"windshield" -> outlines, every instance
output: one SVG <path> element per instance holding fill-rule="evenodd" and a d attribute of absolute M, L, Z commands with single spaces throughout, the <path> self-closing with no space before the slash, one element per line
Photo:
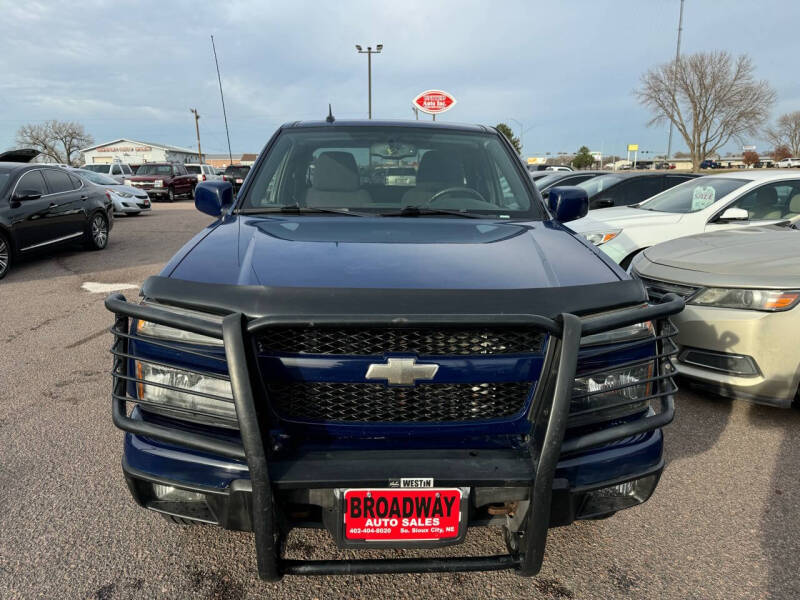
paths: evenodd
<path fill-rule="evenodd" d="M 89 164 L 82 167 L 82 169 L 94 172 L 101 173 L 108 173 L 110 165 L 104 164 Z"/>
<path fill-rule="evenodd" d="M 564 175 L 561 173 L 553 173 L 542 177 L 535 180 L 535 184 L 538 189 L 541 190 L 545 187 L 564 178 Z"/>
<path fill-rule="evenodd" d="M 114 179 L 106 175 L 88 170 L 82 169 L 77 171 L 78 174 L 93 183 L 100 185 L 118 185 L 118 182 Z"/>
<path fill-rule="evenodd" d="M 140 166 L 136 174 L 139 175 L 172 175 L 172 169 L 171 165 L 143 164 L 145 165 Z"/>
<path fill-rule="evenodd" d="M 749 180 L 741 179 L 729 179 L 718 177 L 702 177 L 691 180 L 667 190 L 643 202 L 639 207 L 646 210 L 674 213 L 690 213 L 697 212 L 706 208 L 733 191 L 749 182 Z"/>
<path fill-rule="evenodd" d="M 591 178 L 576 185 L 586 190 L 587 194 L 590 199 L 594 196 L 620 182 L 623 178 L 619 176 L 610 174 Z"/>
<path fill-rule="evenodd" d="M 253 176 L 240 208 L 247 209 L 276 209 L 282 206 L 352 209 L 362 212 L 391 213 L 410 206 L 426 209 L 460 211 L 510 218 L 542 218 L 540 203 L 534 201 L 522 178 L 527 176 L 495 134 L 407 126 L 298 128 L 283 131 L 267 157 Z"/>
<path fill-rule="evenodd" d="M 225 175 L 235 176 L 236 177 L 246 177 L 251 167 L 245 166 L 229 166 L 225 171 Z"/>

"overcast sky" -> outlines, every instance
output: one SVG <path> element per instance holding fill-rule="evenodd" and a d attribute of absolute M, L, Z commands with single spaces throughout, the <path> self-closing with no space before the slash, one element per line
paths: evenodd
<path fill-rule="evenodd" d="M 632 93 L 645 69 L 674 57 L 680 0 L 590 1 L 457 1 L 215 2 L 95 2 L 65 3 L 0 1 L 0 103 L 0 149 L 12 147 L 19 125 L 53 118 L 82 122 L 98 143 L 122 137 L 192 147 L 196 146 L 192 107 L 198 108 L 204 153 L 226 152 L 227 147 L 210 37 L 216 36 L 233 152 L 258 152 L 278 125 L 289 120 L 324 118 L 329 101 L 338 119 L 367 117 L 367 59 L 353 47 L 384 43 L 383 54 L 373 57 L 373 115 L 377 118 L 413 118 L 410 99 L 427 88 L 445 89 L 457 98 L 458 105 L 439 119 L 489 124 L 505 121 L 517 132 L 524 123 L 525 156 L 575 150 L 584 143 L 594 150 L 625 155 L 626 143 L 639 143 L 641 150 L 665 151 L 667 127 L 647 127 L 648 113 L 638 105 Z M 722 49 L 752 56 L 759 78 L 768 79 L 779 95 L 772 116 L 800 108 L 800 34 L 800 2 L 686 0 L 682 52 Z M 678 136 L 672 151 L 685 148 Z M 765 150 L 763 140 L 747 140 Z M 739 143 L 726 149 L 739 152 Z"/>

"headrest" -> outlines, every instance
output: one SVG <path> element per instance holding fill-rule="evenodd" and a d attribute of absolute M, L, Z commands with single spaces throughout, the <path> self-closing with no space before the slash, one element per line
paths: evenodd
<path fill-rule="evenodd" d="M 770 205 L 774 204 L 777 200 L 777 193 L 774 187 L 770 186 L 764 186 L 766 187 L 759 188 L 757 192 L 756 199 L 757 203 L 763 205 L 769 204 Z"/>
<path fill-rule="evenodd" d="M 454 185 L 464 186 L 464 173 L 462 164 L 453 156 L 442 151 L 432 150 L 425 153 L 420 162 L 416 179 L 417 183 L 438 182 Z"/>
<path fill-rule="evenodd" d="M 789 204 L 789 213 L 800 213 L 800 194 L 796 194 L 791 197 Z"/>
<path fill-rule="evenodd" d="M 336 151 L 322 152 L 316 159 L 313 177 L 313 189 L 325 191 L 353 191 L 359 189 L 359 173 L 354 156 L 350 152 Z"/>

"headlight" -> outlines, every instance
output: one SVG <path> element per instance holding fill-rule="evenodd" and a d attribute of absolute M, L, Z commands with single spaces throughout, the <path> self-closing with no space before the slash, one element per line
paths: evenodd
<path fill-rule="evenodd" d="M 154 183 L 154 187 L 163 187 L 163 180 L 155 180 Z"/>
<path fill-rule="evenodd" d="M 133 182 L 129 179 L 124 179 L 124 184 L 130 186 L 132 183 Z"/>
<path fill-rule="evenodd" d="M 146 321 L 138 320 L 136 323 L 136 331 L 138 335 L 143 336 L 192 344 L 196 344 L 218 346 L 223 346 L 223 340 L 187 331 Z M 222 319 L 221 317 L 184 309 L 180 309 L 170 306 L 168 310 L 175 313 L 190 316 L 195 316 L 208 320 L 212 320 L 221 323 Z"/>
<path fill-rule="evenodd" d="M 163 366 L 137 360 L 135 364 L 137 378 L 144 381 L 137 382 L 137 393 L 140 400 L 162 406 L 167 409 L 195 411 L 206 415 L 231 421 L 237 421 L 230 381 L 176 368 Z M 152 382 L 159 385 L 149 385 L 145 382 Z M 206 394 L 215 398 L 197 394 Z"/>
<path fill-rule="evenodd" d="M 571 419 L 573 425 L 581 421 L 594 421 L 607 420 L 641 411 L 647 407 L 652 388 L 652 382 L 648 381 L 654 374 L 654 363 L 650 362 L 618 369 L 612 369 L 591 376 L 576 378 L 573 387 L 573 396 L 570 407 Z"/>
<path fill-rule="evenodd" d="M 726 288 L 706 288 L 690 300 L 689 304 L 717 307 L 775 312 L 789 310 L 800 302 L 800 291 L 767 290 Z"/>
<path fill-rule="evenodd" d="M 655 336 L 654 327 L 651 321 L 647 321 L 608 331 L 581 337 L 581 347 L 632 341 Z"/>
<path fill-rule="evenodd" d="M 599 246 L 612 240 L 620 234 L 622 230 L 611 230 L 613 231 L 597 232 L 589 232 L 581 233 L 580 235 L 593 244 Z"/>

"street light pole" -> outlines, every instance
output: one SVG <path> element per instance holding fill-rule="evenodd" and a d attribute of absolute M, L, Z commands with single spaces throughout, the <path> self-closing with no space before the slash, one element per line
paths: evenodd
<path fill-rule="evenodd" d="M 675 68 L 677 71 L 680 52 L 682 25 L 684 4 L 684 0 L 681 0 L 680 5 L 679 23 L 677 40 L 677 44 L 675 62 Z M 669 161 L 671 152 L 671 148 L 673 131 L 673 122 L 670 118 L 667 152 L 666 160 Z M 675 83 L 673 80 L 673 88 L 672 93 L 675 94 Z"/>
<path fill-rule="evenodd" d="M 371 58 L 372 54 L 377 54 L 381 53 L 383 46 L 382 44 L 377 44 L 375 51 L 369 46 L 365 52 L 360 45 L 356 45 L 357 52 L 361 54 L 367 54 L 368 58 L 368 118 L 372 120 L 372 111 L 371 88 Z"/>

